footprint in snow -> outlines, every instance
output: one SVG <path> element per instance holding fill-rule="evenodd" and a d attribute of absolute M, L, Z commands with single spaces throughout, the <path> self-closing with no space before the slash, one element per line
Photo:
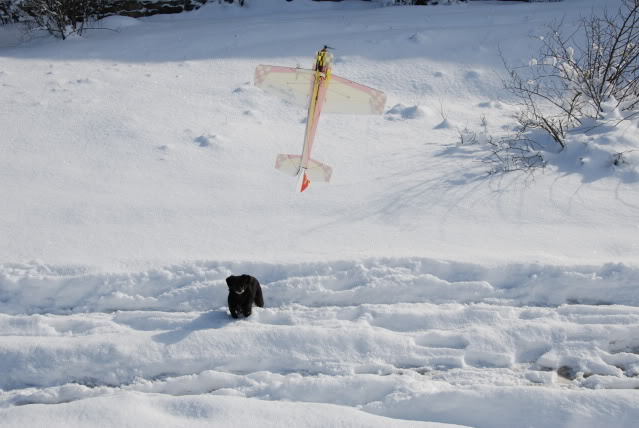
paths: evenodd
<path fill-rule="evenodd" d="M 478 104 L 478 107 L 485 108 L 495 108 L 502 109 L 504 104 L 498 101 L 485 101 L 487 102 L 482 102 Z"/>
<path fill-rule="evenodd" d="M 444 120 L 434 127 L 433 129 L 449 129 L 454 127 L 453 123 L 447 119 L 444 119 Z"/>
<path fill-rule="evenodd" d="M 233 90 L 232 93 L 237 94 L 241 94 L 249 92 L 254 88 L 250 82 L 245 82 L 243 85 L 243 86 L 238 87 Z"/>
<path fill-rule="evenodd" d="M 162 154 L 160 158 L 158 159 L 161 161 L 166 161 L 168 156 L 173 149 L 173 145 L 163 144 L 165 145 L 160 145 L 156 147 Z"/>
<path fill-rule="evenodd" d="M 245 117 L 253 119 L 256 123 L 260 124 L 262 123 L 261 116 L 258 112 L 248 109 L 250 110 L 246 110 L 242 113 Z"/>
<path fill-rule="evenodd" d="M 69 81 L 70 84 L 94 84 L 98 82 L 94 79 L 90 78 L 85 78 L 83 79 L 78 79 Z"/>
<path fill-rule="evenodd" d="M 386 112 L 385 115 L 386 120 L 397 121 L 397 120 L 418 119 L 425 117 L 426 113 L 424 109 L 418 105 L 408 106 L 401 104 L 397 104 Z"/>
<path fill-rule="evenodd" d="M 465 363 L 470 366 L 480 368 L 511 368 L 514 364 L 514 357 L 508 353 L 479 350 L 466 350 L 465 352 L 464 359 Z"/>
<path fill-rule="evenodd" d="M 223 146 L 224 138 L 217 135 L 208 134 L 206 135 L 202 135 L 192 140 L 196 143 L 202 148 L 208 148 L 219 149 Z"/>
<path fill-rule="evenodd" d="M 465 73 L 465 78 L 469 80 L 474 80 L 479 78 L 480 77 L 480 73 L 476 71 L 469 71 Z"/>
<path fill-rule="evenodd" d="M 462 335 L 449 333 L 445 331 L 432 331 L 414 338 L 416 345 L 424 347 L 442 348 L 457 349 L 464 349 L 470 345 L 470 341 Z"/>
<path fill-rule="evenodd" d="M 418 32 L 410 36 L 408 39 L 413 42 L 419 44 L 425 44 L 430 42 L 430 37 L 422 33 Z"/>

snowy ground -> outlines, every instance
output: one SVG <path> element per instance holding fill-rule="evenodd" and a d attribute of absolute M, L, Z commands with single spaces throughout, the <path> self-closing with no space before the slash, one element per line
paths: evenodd
<path fill-rule="evenodd" d="M 639 386 L 639 303 L 636 291 L 639 271 L 620 265 L 568 270 L 538 265 L 486 269 L 475 265 L 419 259 L 385 260 L 294 265 L 197 263 L 136 274 L 95 274 L 26 265 L 5 268 L 0 323 L 3 376 L 0 380 L 0 411 L 18 426 L 30 416 L 43 423 L 52 413 L 55 418 L 78 418 L 88 409 L 101 413 L 131 400 L 149 411 L 138 417 L 148 423 L 166 412 L 177 418 L 184 416 L 207 420 L 221 407 L 232 413 L 238 403 L 214 400 L 220 396 L 246 397 L 274 401 L 337 404 L 392 418 L 442 422 L 485 427 L 542 426 L 631 426 L 639 415 L 636 391 Z M 267 305 L 245 320 L 233 321 L 225 308 L 225 276 L 238 271 L 249 271 L 262 278 Z M 354 426 L 387 425 L 387 420 L 360 420 L 355 413 L 343 414 Z M 264 404 L 241 404 L 250 408 L 247 418 L 257 418 Z M 309 405 L 290 412 L 322 412 Z M 60 409 L 30 405 L 67 403 Z M 316 426 L 334 426 L 333 422 L 319 418 Z M 269 408 L 276 415 L 288 409 Z M 123 415 L 109 421 L 118 426 Z"/>
<path fill-rule="evenodd" d="M 533 179 L 520 176 L 486 177 L 486 167 L 456 145 L 459 128 L 479 128 L 482 115 L 494 133 L 509 125 L 509 107 L 502 98 L 498 44 L 511 62 L 527 62 L 542 23 L 555 17 L 573 18 L 605 2 L 569 0 L 550 4 L 506 4 L 495 2 L 445 7 L 375 8 L 368 3 L 256 2 L 247 9 L 209 5 L 193 13 L 143 19 L 110 18 L 103 24 L 120 31 L 95 31 L 63 43 L 42 38 L 17 45 L 15 30 L 0 26 L 0 303 L 0 426 L 132 425 L 182 426 L 189 425 L 251 426 L 261 419 L 263 426 L 434 426 L 439 423 L 484 427 L 633 426 L 639 415 L 639 183 L 636 167 L 578 166 L 572 150 Z M 335 167 L 332 184 L 315 183 L 300 196 L 292 179 L 272 169 L 276 153 L 296 153 L 301 147 L 305 113 L 251 86 L 254 67 L 261 63 L 309 67 L 314 51 L 325 44 L 336 47 L 334 73 L 387 92 L 387 111 L 382 117 L 322 116 L 313 157 Z M 262 281 L 267 307 L 237 322 L 227 314 L 225 276 L 249 272 Z M 639 144 L 638 126 L 632 123 L 598 136 L 598 143 Z"/>

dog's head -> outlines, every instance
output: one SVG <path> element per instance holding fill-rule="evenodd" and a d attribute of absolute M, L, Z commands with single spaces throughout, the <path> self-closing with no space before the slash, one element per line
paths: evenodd
<path fill-rule="evenodd" d="M 244 293 L 248 286 L 248 282 L 243 279 L 242 276 L 230 276 L 225 280 L 229 288 L 229 292 L 234 293 L 240 295 Z"/>

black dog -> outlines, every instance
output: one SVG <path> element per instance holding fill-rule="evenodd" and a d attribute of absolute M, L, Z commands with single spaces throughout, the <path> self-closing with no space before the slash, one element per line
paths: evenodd
<path fill-rule="evenodd" d="M 238 314 L 242 314 L 246 317 L 251 315 L 253 302 L 260 307 L 264 307 L 264 302 L 261 287 L 257 279 L 249 275 L 245 275 L 238 276 L 229 276 L 226 281 L 229 288 L 228 303 L 232 318 L 238 318 Z"/>

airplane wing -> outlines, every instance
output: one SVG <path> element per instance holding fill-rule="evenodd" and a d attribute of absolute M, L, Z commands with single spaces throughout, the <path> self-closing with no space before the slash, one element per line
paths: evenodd
<path fill-rule="evenodd" d="M 255 71 L 255 86 L 259 87 L 269 92 L 279 96 L 293 104 L 307 108 L 315 77 L 315 73 L 313 70 L 289 67 L 284 67 L 268 65 L 258 65 Z"/>
<path fill-rule="evenodd" d="M 387 97 L 384 93 L 336 75 L 331 75 L 322 112 L 327 113 L 360 114 L 383 114 Z M 315 71 L 308 69 L 267 65 L 258 65 L 255 72 L 255 85 L 288 101 L 299 106 L 307 108 L 315 77 Z"/>
<path fill-rule="evenodd" d="M 384 93 L 363 85 L 335 75 L 331 75 L 325 100 L 322 112 L 327 113 L 362 114 L 382 114 L 384 110 L 386 101 L 386 96 Z"/>

